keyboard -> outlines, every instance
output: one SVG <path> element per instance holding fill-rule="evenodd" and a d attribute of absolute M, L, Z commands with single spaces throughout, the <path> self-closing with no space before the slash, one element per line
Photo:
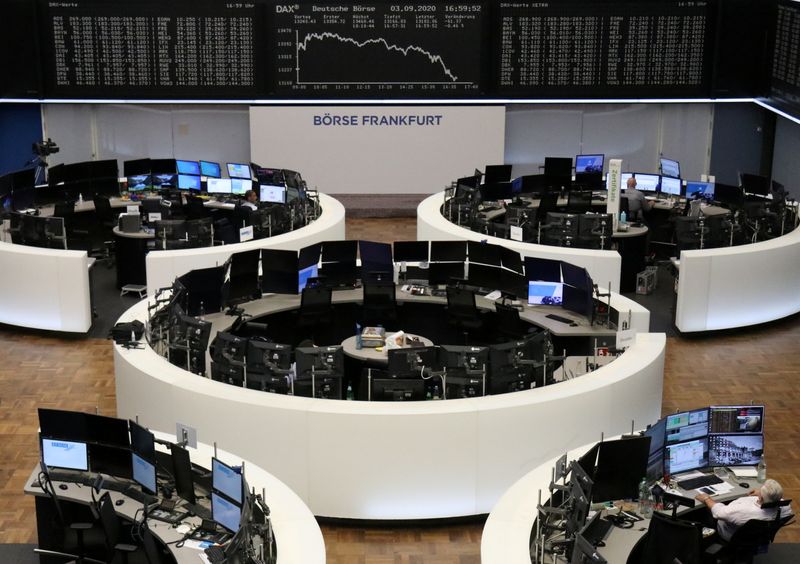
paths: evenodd
<path fill-rule="evenodd" d="M 713 474 L 709 474 L 677 482 L 679 487 L 684 490 L 693 490 L 698 488 L 721 483 L 724 481 Z"/>
<path fill-rule="evenodd" d="M 188 503 L 183 506 L 183 509 L 187 510 L 192 514 L 203 519 L 211 519 L 212 515 L 211 510 L 203 506 L 196 504 L 192 504 Z"/>
<path fill-rule="evenodd" d="M 225 563 L 226 557 L 225 552 L 223 547 L 212 545 L 204 550 L 205 555 L 211 564 Z"/>
<path fill-rule="evenodd" d="M 554 314 L 547 314 L 546 317 L 566 324 L 571 324 L 575 323 L 575 321 L 571 319 Z"/>

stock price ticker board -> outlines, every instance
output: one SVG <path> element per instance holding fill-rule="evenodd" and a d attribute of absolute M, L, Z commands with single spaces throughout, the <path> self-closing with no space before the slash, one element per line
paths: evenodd
<path fill-rule="evenodd" d="M 477 1 L 412 3 L 368 2 L 321 2 L 271 6 L 270 36 L 274 63 L 275 94 L 279 97 L 467 97 L 479 95 L 482 89 L 482 55 L 484 40 L 485 3 Z"/>
<path fill-rule="evenodd" d="M 774 44 L 772 64 L 770 98 L 778 106 L 800 116 L 800 3 L 787 1 L 781 3 L 777 8 Z"/>

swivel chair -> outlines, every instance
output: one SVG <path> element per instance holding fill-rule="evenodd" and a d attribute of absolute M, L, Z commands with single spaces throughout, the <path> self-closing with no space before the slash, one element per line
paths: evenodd
<path fill-rule="evenodd" d="M 105 492 L 98 501 L 99 511 L 101 524 L 105 534 L 109 562 L 114 562 L 117 555 L 121 556 L 123 564 L 127 564 L 129 555 L 137 551 L 138 547 L 135 545 L 119 542 L 122 536 L 122 525 L 119 517 L 116 513 L 113 502 L 109 492 Z"/>
<path fill-rule="evenodd" d="M 546 192 L 541 197 L 536 213 L 536 217 L 535 221 L 536 225 L 544 224 L 548 213 L 556 210 L 558 201 L 558 192 Z"/>
<path fill-rule="evenodd" d="M 297 314 L 297 321 L 295 325 L 296 329 L 300 330 L 305 329 L 310 329 L 313 337 L 319 326 L 328 325 L 332 323 L 333 314 L 332 305 L 332 288 L 322 285 L 311 287 L 307 286 L 302 290 L 300 308 Z"/>
<path fill-rule="evenodd" d="M 184 213 L 188 220 L 203 219 L 209 217 L 209 211 L 205 208 L 203 200 L 197 196 L 187 195 L 186 197 L 186 201 L 183 207 Z"/>
<path fill-rule="evenodd" d="M 706 555 L 716 564 L 751 564 L 757 554 L 765 554 L 780 528 L 790 523 L 795 516 L 789 515 L 781 517 L 781 507 L 790 506 L 791 500 L 781 500 L 773 503 L 765 503 L 761 505 L 762 509 L 768 509 L 777 508 L 775 518 L 770 520 L 751 519 L 734 532 L 730 540 L 726 544 L 724 541 L 715 543 L 706 549 Z"/>
<path fill-rule="evenodd" d="M 481 329 L 483 325 L 483 320 L 480 312 L 477 308 L 475 301 L 475 292 L 466 289 L 448 286 L 446 291 L 447 293 L 447 317 L 448 323 L 463 332 L 465 345 L 469 332 Z"/>
<path fill-rule="evenodd" d="M 678 251 L 687 250 L 701 249 L 705 247 L 705 238 L 710 232 L 709 227 L 704 225 L 701 227 L 699 219 L 692 217 L 681 216 L 676 218 L 675 229 L 675 238 Z"/>
<path fill-rule="evenodd" d="M 647 533 L 642 541 L 644 544 L 640 553 L 638 563 L 643 564 L 673 564 L 676 559 L 683 564 L 701 564 L 701 554 L 702 526 L 696 523 L 681 520 L 659 513 L 654 513 Z"/>
<path fill-rule="evenodd" d="M 107 266 L 110 268 L 113 264 L 113 254 L 112 252 L 114 243 L 113 236 L 113 229 L 117 224 L 117 214 L 112 210 L 109 198 L 97 195 L 93 199 L 95 210 L 95 215 L 99 222 L 100 232 L 103 248 L 102 258 L 107 261 Z"/>
<path fill-rule="evenodd" d="M 567 211 L 568 213 L 581 214 L 589 212 L 591 210 L 592 198 L 592 192 L 589 190 L 571 190 L 568 195 Z"/>
<path fill-rule="evenodd" d="M 516 339 L 527 332 L 529 327 L 531 329 L 534 327 L 527 324 L 523 324 L 520 318 L 519 311 L 516 307 L 497 302 L 495 304 L 495 319 L 496 325 L 495 330 L 500 339 L 499 342 L 503 342 L 512 339 Z"/>
<path fill-rule="evenodd" d="M 397 321 L 396 287 L 393 282 L 385 283 L 379 283 L 372 282 L 363 284 L 362 324 L 365 326 L 376 325 L 380 324 L 386 326 L 391 322 Z"/>

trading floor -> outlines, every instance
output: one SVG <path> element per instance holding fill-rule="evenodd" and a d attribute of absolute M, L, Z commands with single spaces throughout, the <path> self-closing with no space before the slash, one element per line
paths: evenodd
<path fill-rule="evenodd" d="M 107 416 L 115 413 L 113 354 L 110 342 L 103 339 L 61 338 L 16 328 L 0 327 L 0 514 L 0 543 L 37 543 L 33 500 L 22 493 L 23 485 L 38 457 L 36 407 L 44 407 L 90 411 L 97 407 Z M 766 431 L 768 475 L 783 484 L 786 498 L 800 499 L 800 418 L 798 414 L 800 395 L 795 381 L 800 368 L 796 345 L 800 336 L 800 314 L 767 325 L 691 338 L 668 338 L 662 414 L 706 405 L 763 402 L 770 416 Z M 479 562 L 482 521 L 422 527 L 369 527 L 322 523 L 329 564 L 438 563 L 475 564 Z M 389 242 L 415 239 L 416 223 L 415 219 L 348 219 L 346 238 Z M 775 542 L 800 542 L 800 526 L 795 524 L 782 530 Z"/>

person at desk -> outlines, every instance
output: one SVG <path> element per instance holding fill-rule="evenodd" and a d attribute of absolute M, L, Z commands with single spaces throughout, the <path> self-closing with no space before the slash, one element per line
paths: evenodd
<path fill-rule="evenodd" d="M 244 200 L 241 205 L 249 208 L 253 210 L 258 210 L 259 199 L 258 194 L 253 190 L 246 191 L 244 196 Z"/>
<path fill-rule="evenodd" d="M 724 540 L 729 541 L 736 530 L 751 519 L 768 520 L 774 519 L 777 511 L 781 511 L 781 518 L 794 514 L 790 506 L 775 508 L 761 509 L 762 503 L 773 503 L 781 500 L 783 496 L 782 486 L 776 481 L 772 479 L 767 479 L 759 490 L 753 490 L 750 495 L 738 498 L 726 505 L 713 500 L 710 495 L 704 493 L 698 494 L 695 498 L 707 506 L 711 511 L 712 516 L 716 519 L 716 526 L 720 535 Z"/>
<path fill-rule="evenodd" d="M 643 220 L 643 213 L 651 210 L 654 204 L 645 198 L 645 194 L 637 189 L 637 182 L 634 176 L 627 180 L 626 189 L 624 195 L 628 200 L 629 210 L 629 217 L 639 221 Z"/>

